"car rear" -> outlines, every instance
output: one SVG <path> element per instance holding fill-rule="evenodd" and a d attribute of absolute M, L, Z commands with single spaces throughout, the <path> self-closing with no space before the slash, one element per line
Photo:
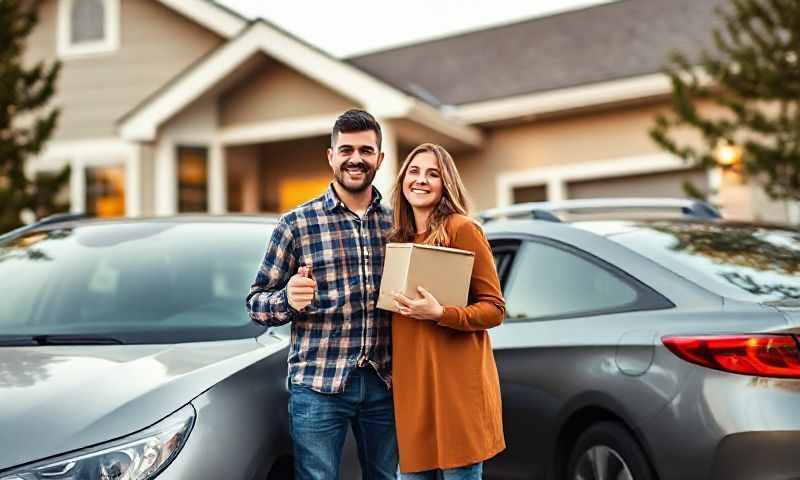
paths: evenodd
<path fill-rule="evenodd" d="M 661 479 L 800 479 L 800 457 L 796 453 L 800 438 L 800 349 L 798 342 L 800 331 L 800 233 L 789 227 L 713 221 L 659 220 L 627 222 L 623 228 L 607 229 L 606 237 L 692 282 L 697 286 L 720 296 L 724 302 L 720 312 L 683 312 L 662 326 L 652 367 L 677 378 L 681 386 L 673 400 L 643 425 L 638 425 L 653 463 Z"/>

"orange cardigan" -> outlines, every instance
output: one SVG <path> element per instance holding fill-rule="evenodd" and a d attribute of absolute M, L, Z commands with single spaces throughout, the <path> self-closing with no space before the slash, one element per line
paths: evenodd
<path fill-rule="evenodd" d="M 393 313 L 392 329 L 393 341 L 393 390 L 401 471 L 405 473 L 465 466 L 491 458 L 505 448 L 502 426 L 502 413 L 498 376 L 487 329 L 499 325 L 504 317 L 505 307 L 490 247 L 481 229 L 468 217 L 453 214 L 446 223 L 451 247 L 473 251 L 476 256 L 471 278 L 468 307 L 445 306 L 443 317 L 438 322 L 412 319 Z"/>

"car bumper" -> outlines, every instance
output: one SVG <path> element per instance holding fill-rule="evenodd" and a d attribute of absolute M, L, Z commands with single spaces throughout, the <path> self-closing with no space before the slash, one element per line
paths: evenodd
<path fill-rule="evenodd" d="M 726 373 L 698 367 L 692 369 L 679 394 L 653 418 L 640 428 L 648 453 L 661 480 L 757 480 L 762 479 L 779 480 L 800 478 L 800 457 L 797 453 L 800 444 L 800 380 L 766 379 Z"/>

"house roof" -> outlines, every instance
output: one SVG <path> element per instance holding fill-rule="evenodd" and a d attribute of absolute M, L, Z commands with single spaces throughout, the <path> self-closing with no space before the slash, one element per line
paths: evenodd
<path fill-rule="evenodd" d="M 347 62 L 406 92 L 430 102 L 448 105 L 460 105 L 642 76 L 659 72 L 667 60 L 670 51 L 677 49 L 692 55 L 711 43 L 710 28 L 715 21 L 714 8 L 725 0 L 621 0 L 610 3 L 412 45 L 349 58 Z"/>
<path fill-rule="evenodd" d="M 159 2 L 225 38 L 230 38 L 236 35 L 248 24 L 248 20 L 244 17 L 236 12 L 212 0 L 158 0 Z"/>
<path fill-rule="evenodd" d="M 332 90 L 356 101 L 377 116 L 384 118 L 410 118 L 439 132 L 470 145 L 477 145 L 483 140 L 480 132 L 455 119 L 447 118 L 439 111 L 359 69 L 329 56 L 262 20 L 250 23 L 234 37 L 199 60 L 119 120 L 118 125 L 122 137 L 134 141 L 152 141 L 155 137 L 159 126 L 212 88 L 250 59 L 255 54 L 262 53 Z"/>
<path fill-rule="evenodd" d="M 361 78 L 395 99 L 395 111 L 417 112 L 441 129 L 449 123 L 483 125 L 518 119 L 529 119 L 589 108 L 660 98 L 672 91 L 668 78 L 660 73 L 671 50 L 679 50 L 692 56 L 711 43 L 710 30 L 718 20 L 713 10 L 729 0 L 617 0 L 612 2 L 525 21 L 344 59 L 337 59 L 265 20 L 254 22 L 303 51 L 302 58 L 316 58 L 317 64 L 306 64 L 310 72 L 317 72 L 326 85 L 322 70 L 331 68 L 344 74 L 341 78 Z M 254 23 L 212 0 L 158 0 L 234 42 Z M 172 86 L 167 85 L 119 121 L 125 125 L 145 107 Z M 366 92 L 345 83 L 333 89 L 365 100 Z M 171 82 L 176 83 L 195 69 L 195 65 Z M 412 104 L 398 99 L 403 96 L 414 100 Z"/>

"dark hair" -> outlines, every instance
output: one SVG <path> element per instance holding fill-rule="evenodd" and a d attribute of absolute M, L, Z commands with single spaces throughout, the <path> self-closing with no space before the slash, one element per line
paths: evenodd
<path fill-rule="evenodd" d="M 348 133 L 366 131 L 371 130 L 375 132 L 379 152 L 381 148 L 382 137 L 380 125 L 371 114 L 363 110 L 357 109 L 352 109 L 345 112 L 337 118 L 332 131 L 331 138 L 331 147 L 335 147 L 338 134 L 341 132 Z"/>

